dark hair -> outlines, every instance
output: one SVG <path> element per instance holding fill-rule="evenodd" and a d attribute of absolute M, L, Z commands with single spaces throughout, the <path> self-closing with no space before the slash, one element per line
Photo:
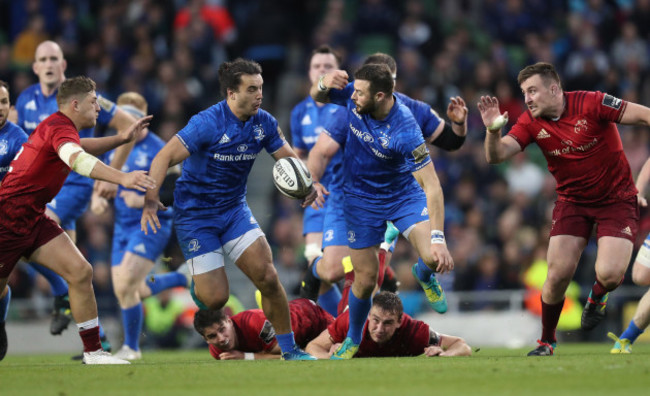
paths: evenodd
<path fill-rule="evenodd" d="M 354 77 L 357 80 L 365 80 L 370 82 L 370 93 L 373 95 L 379 92 L 383 92 L 387 95 L 391 95 L 394 87 L 394 81 L 392 77 L 392 74 L 388 66 L 384 64 L 369 64 L 364 65 L 355 72 Z"/>
<path fill-rule="evenodd" d="M 96 90 L 96 83 L 91 79 L 84 76 L 80 76 L 65 80 L 60 86 L 56 97 L 57 105 L 60 107 L 74 97 L 78 97 L 80 95 L 86 95 Z"/>
<path fill-rule="evenodd" d="M 332 49 L 329 45 L 322 45 L 313 50 L 310 58 L 310 62 L 314 55 L 319 54 L 332 54 L 335 58 L 338 66 L 341 64 L 342 60 L 339 54 Z"/>
<path fill-rule="evenodd" d="M 384 311 L 396 314 L 399 320 L 401 320 L 403 312 L 403 306 L 401 300 L 397 294 L 387 291 L 382 291 L 373 297 L 372 304 L 377 307 Z"/>
<path fill-rule="evenodd" d="M 238 58 L 231 62 L 225 62 L 220 65 L 218 72 L 222 95 L 226 98 L 228 89 L 234 91 L 238 91 L 241 81 L 241 77 L 243 74 L 254 75 L 262 73 L 262 68 L 257 62 L 240 58 Z"/>
<path fill-rule="evenodd" d="M 9 93 L 9 87 L 8 83 L 4 82 L 6 81 L 0 80 L 0 88 L 5 88 Z"/>
<path fill-rule="evenodd" d="M 216 323 L 220 323 L 226 320 L 227 316 L 222 309 L 216 310 L 212 310 L 200 309 L 195 313 L 193 324 L 196 331 L 204 337 L 204 330 L 211 325 Z"/>
<path fill-rule="evenodd" d="M 539 62 L 532 65 L 527 66 L 519 72 L 518 77 L 518 84 L 521 85 L 525 81 L 535 75 L 540 75 L 546 86 L 550 85 L 551 82 L 556 82 L 561 89 L 561 83 L 560 78 L 556 70 L 552 64 L 544 62 Z"/>
<path fill-rule="evenodd" d="M 383 64 L 388 66 L 391 72 L 391 73 L 395 74 L 397 70 L 397 65 L 395 59 L 391 56 L 384 53 L 378 52 L 368 56 L 365 60 L 363 64 L 365 65 L 370 64 Z"/>

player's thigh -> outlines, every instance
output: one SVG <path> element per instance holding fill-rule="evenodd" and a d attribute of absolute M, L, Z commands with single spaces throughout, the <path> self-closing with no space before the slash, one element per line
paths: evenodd
<path fill-rule="evenodd" d="M 326 275 L 327 281 L 334 282 L 342 279 L 345 274 L 343 263 L 344 258 L 350 255 L 350 250 L 347 245 L 332 245 L 324 248 L 323 258 L 319 264 L 319 273 L 321 268 Z"/>
<path fill-rule="evenodd" d="M 241 237 L 249 240 L 238 242 L 247 245 L 239 255 L 235 261 L 235 263 L 242 271 L 246 275 L 252 280 L 255 285 L 259 285 L 277 282 L 277 273 L 273 265 L 271 249 L 264 235 L 256 232 L 253 230 Z"/>
<path fill-rule="evenodd" d="M 219 268 L 193 276 L 195 292 L 201 301 L 207 305 L 211 305 L 211 302 L 216 300 L 224 304 L 228 300 L 229 292 L 229 288 L 228 279 L 225 271 L 225 267 L 221 266 Z"/>
<path fill-rule="evenodd" d="M 650 285 L 650 233 L 640 248 L 638 252 L 633 266 L 632 273 L 632 279 L 635 284 L 642 286 L 646 286 Z"/>
<path fill-rule="evenodd" d="M 607 236 L 605 236 L 598 239 L 598 248 L 595 268 L 598 278 L 602 281 L 613 283 L 617 283 L 621 280 L 625 273 L 629 264 L 632 254 L 633 248 L 633 244 L 629 239 Z"/>
<path fill-rule="evenodd" d="M 370 286 L 374 287 L 378 273 L 379 268 L 378 251 L 378 246 L 379 245 L 361 249 L 350 249 L 350 256 L 355 275 L 355 282 L 360 281 L 360 277 L 364 276 L 370 285 Z"/>
<path fill-rule="evenodd" d="M 115 289 L 118 290 L 125 288 L 136 289 L 145 279 L 148 273 L 153 269 L 154 261 L 131 252 L 127 252 L 123 256 L 122 260 L 119 265 L 112 266 L 111 270 Z"/>
<path fill-rule="evenodd" d="M 88 276 L 92 277 L 92 268 L 67 234 L 61 233 L 46 243 L 37 248 L 28 259 L 48 268 L 60 275 L 69 282 L 77 280 L 82 281 Z"/>
<path fill-rule="evenodd" d="M 570 235 L 556 235 L 550 237 L 547 255 L 548 268 L 548 273 L 547 280 L 554 282 L 561 280 L 571 279 L 576 270 L 581 255 L 587 243 L 587 239 L 581 237 Z"/>

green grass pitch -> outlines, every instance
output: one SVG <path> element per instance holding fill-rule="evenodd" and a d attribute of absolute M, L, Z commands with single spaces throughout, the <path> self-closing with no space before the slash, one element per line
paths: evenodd
<path fill-rule="evenodd" d="M 410 358 L 356 359 L 349 361 L 286 362 L 276 361 L 214 361 L 206 351 L 145 352 L 143 360 L 129 366 L 85 366 L 65 355 L 7 356 L 0 364 L 0 396 L 51 395 L 61 396 L 84 395 L 343 395 L 532 395 L 646 395 L 650 386 L 650 345 L 636 344 L 631 355 L 609 355 L 610 344 L 561 344 L 553 357 L 525 357 L 527 349 L 476 348 L 472 357 L 452 358 Z"/>

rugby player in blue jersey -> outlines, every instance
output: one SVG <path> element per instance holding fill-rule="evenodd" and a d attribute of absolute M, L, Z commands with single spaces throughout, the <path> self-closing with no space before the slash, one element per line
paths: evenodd
<path fill-rule="evenodd" d="M 331 136 L 335 143 L 331 145 L 332 153 L 344 144 L 344 214 L 348 230 L 347 235 L 355 278 L 349 298 L 350 324 L 346 340 L 334 354 L 332 359 L 350 359 L 358 350 L 364 324 L 371 305 L 371 296 L 377 282 L 379 263 L 377 256 L 380 243 L 384 240 L 385 221 L 390 220 L 413 245 L 421 258 L 422 265 L 415 266 L 422 276 L 453 270 L 453 261 L 444 241 L 444 200 L 441 188 L 420 129 L 409 109 L 393 95 L 394 83 L 390 69 L 385 65 L 369 64 L 361 67 L 356 73 L 350 97 L 348 85 L 348 76 L 345 71 L 337 70 L 322 76 L 310 91 L 312 98 L 320 102 L 330 102 L 348 107 L 348 128 L 342 133 Z M 318 193 L 317 203 L 322 203 L 326 189 L 316 181 L 314 185 Z M 311 166 L 312 176 L 317 181 L 323 172 L 322 167 Z"/>
<path fill-rule="evenodd" d="M 441 119 L 435 111 L 426 103 L 418 101 L 398 92 L 394 92 L 395 96 L 411 111 L 422 131 L 423 136 L 426 142 L 448 151 L 458 150 L 464 142 L 467 131 L 466 122 L 468 111 L 464 100 L 460 97 L 452 97 L 447 109 L 447 114 L 451 122 L 451 126 Z M 325 252 L 322 260 L 315 262 L 303 282 L 303 289 L 316 290 L 319 278 L 329 282 L 336 282 L 344 277 L 344 268 L 340 264 L 340 260 L 334 260 Z M 430 275 L 421 259 L 413 268 L 413 274 L 424 289 L 432 308 L 438 312 L 443 313 L 447 311 L 447 302 L 442 288 L 433 274 Z M 330 206 L 337 206 L 339 209 L 327 207 L 324 227 L 325 237 L 332 241 L 345 234 L 345 221 L 341 218 L 343 201 L 337 197 L 337 188 L 324 184 L 330 193 L 328 200 Z M 386 231 L 386 241 L 382 245 L 379 255 L 380 264 L 379 285 L 384 278 L 381 270 L 389 268 L 387 264 L 390 258 L 390 248 L 398 234 L 398 230 L 394 232 Z M 383 53 L 376 53 L 367 57 L 363 64 L 383 64 L 389 67 L 394 80 L 397 76 L 396 62 L 391 56 Z M 334 132 L 339 129 L 348 127 L 345 120 L 341 121 L 335 117 L 329 117 L 325 124 L 325 129 Z M 318 144 L 317 148 L 313 154 L 322 159 L 324 152 L 331 143 L 331 138 L 326 134 L 321 134 L 323 142 Z M 347 255 L 347 246 L 338 246 L 341 256 Z M 348 95 L 352 95 L 353 85 L 349 83 L 346 89 Z M 343 179 L 339 177 L 332 177 L 335 182 Z M 347 244 L 344 239 L 340 245 Z M 389 230 L 395 228 L 389 225 Z"/>
<path fill-rule="evenodd" d="M 171 272 L 147 276 L 153 268 L 155 260 L 160 256 L 167 245 L 172 232 L 172 211 L 162 212 L 160 216 L 161 228 L 158 233 L 145 235 L 140 230 L 140 220 L 144 203 L 144 194 L 136 190 L 119 186 L 115 202 L 115 224 L 112 243 L 111 270 L 114 291 L 121 309 L 124 340 L 122 347 L 113 356 L 129 361 L 141 359 L 140 340 L 144 320 L 142 300 L 169 288 L 187 286 L 188 281 L 185 275 L 179 272 Z M 136 143 L 121 171 L 128 172 L 135 170 L 148 170 L 153 159 L 166 143 L 161 138 L 144 127 L 136 137 Z M 148 106 L 145 98 L 135 92 L 128 92 L 120 95 L 116 102 L 120 109 L 125 111 L 137 118 L 146 116 Z M 91 207 L 94 213 L 103 213 L 109 202 L 98 193 L 94 192 Z"/>
<path fill-rule="evenodd" d="M 10 107 L 9 85 L 5 82 L 0 80 L 0 184 L 5 175 L 9 170 L 11 162 L 28 138 L 27 134 L 19 127 L 8 119 Z M 11 290 L 8 285 L 2 290 L 0 290 L 0 360 L 3 359 L 7 351 L 7 336 L 5 327 L 5 323 L 11 298 Z"/>
<path fill-rule="evenodd" d="M 177 236 L 194 282 L 194 294 L 201 304 L 210 309 L 219 309 L 225 305 L 229 297 L 229 287 L 224 265 L 226 256 L 232 260 L 252 281 L 262 294 L 262 307 L 265 315 L 272 323 L 284 360 L 311 360 L 315 359 L 296 346 L 292 330 L 287 298 L 274 267 L 270 248 L 263 233 L 246 202 L 246 181 L 257 155 L 263 148 L 276 159 L 296 155 L 284 138 L 275 118 L 261 108 L 263 81 L 259 64 L 250 60 L 239 59 L 219 65 L 219 80 L 222 92 L 226 99 L 192 117 L 188 124 L 171 139 L 152 161 L 150 176 L 161 183 L 169 167 L 183 162 L 182 174 L 176 183 L 174 195 L 174 223 Z M 164 207 L 159 199 L 159 188 L 146 193 L 141 223 L 143 232 L 157 232 L 161 226 L 156 212 Z M 303 207 L 313 202 L 317 192 L 313 189 L 303 203 Z"/>
<path fill-rule="evenodd" d="M 293 108 L 291 115 L 291 132 L 293 148 L 300 158 L 306 162 L 310 151 L 316 142 L 323 129 L 324 123 L 332 119 L 346 118 L 345 109 L 338 105 L 319 103 L 308 96 Z M 343 258 L 348 255 L 345 236 L 339 241 L 334 240 L 335 236 L 332 232 L 323 235 L 326 210 L 318 210 L 308 206 L 304 211 L 303 222 L 303 234 L 305 238 L 305 250 L 304 254 L 309 264 L 308 271 L 316 271 L 319 262 L 323 268 L 333 268 L 342 267 L 341 263 Z M 319 304 L 332 315 L 336 315 L 337 305 L 341 298 L 341 293 L 337 286 L 324 279 L 327 285 L 323 287 L 323 293 L 318 297 L 320 276 L 308 277 L 301 290 L 301 297 L 318 300 Z M 309 77 L 313 85 L 321 75 L 339 68 L 340 59 L 329 46 L 323 45 L 313 51 L 309 63 Z M 336 169 L 340 168 L 342 154 L 338 154 L 330 162 L 320 181 L 328 190 L 333 191 L 330 182 L 337 182 L 334 176 Z M 327 253 L 322 252 L 326 249 Z"/>
<path fill-rule="evenodd" d="M 26 89 L 18 96 L 16 107 L 19 126 L 30 135 L 41 121 L 57 111 L 56 95 L 60 86 L 65 80 L 65 72 L 67 65 L 61 49 L 58 44 L 52 41 L 44 41 L 38 45 L 35 54 L 35 60 L 32 68 L 40 81 Z M 76 221 L 86 209 L 90 201 L 94 180 L 82 176 L 74 172 L 71 172 L 60 192 L 47 206 L 46 213 L 64 229 L 75 243 L 76 241 Z M 49 281 L 55 300 L 50 332 L 54 335 L 60 334 L 68 325 L 71 319 L 68 296 L 68 287 L 63 278 L 44 267 L 34 264 L 33 267 Z M 118 135 L 124 138 L 124 142 L 130 142 L 133 134 L 132 124 L 136 121 L 131 115 L 116 108 L 114 103 L 98 95 L 98 102 L 100 106 L 100 113 L 97 119 L 97 124 L 106 125 L 119 131 Z M 119 147 L 111 164 L 112 168 L 121 169 L 133 145 L 132 142 Z M 93 127 L 80 131 L 80 138 L 93 137 Z M 105 190 L 112 190 L 118 188 L 110 183 L 97 183 Z M 103 349 L 110 350 L 110 346 L 102 328 Z"/>

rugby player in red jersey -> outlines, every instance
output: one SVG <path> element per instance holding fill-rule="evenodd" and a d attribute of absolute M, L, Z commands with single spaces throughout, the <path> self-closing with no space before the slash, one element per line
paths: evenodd
<path fill-rule="evenodd" d="M 355 358 L 370 357 L 400 357 L 425 355 L 430 356 L 471 356 L 471 349 L 462 338 L 438 333 L 429 328 L 426 323 L 412 318 L 403 312 L 403 307 L 400 299 L 394 292 L 382 291 L 373 297 L 372 305 L 366 322 L 358 352 L 354 356 Z M 349 312 L 346 310 L 316 338 L 309 343 L 305 349 L 309 353 L 320 359 L 328 359 L 346 337 L 349 324 Z"/>
<path fill-rule="evenodd" d="M 566 290 L 575 272 L 582 252 L 586 246 L 594 226 L 597 225 L 598 250 L 595 266 L 596 278 L 582 314 L 582 329 L 591 330 L 604 318 L 608 296 L 622 281 L 632 254 L 639 216 L 637 194 L 630 167 L 624 153 L 616 123 L 631 125 L 650 125 L 650 109 L 600 92 L 588 91 L 564 92 L 558 74 L 553 65 L 542 62 L 523 68 L 517 77 L 529 111 L 522 114 L 506 136 L 500 135 L 508 115 L 500 113 L 498 100 L 494 97 L 483 96 L 477 106 L 487 130 L 485 141 L 486 159 L 491 164 L 500 163 L 512 157 L 534 142 L 539 146 L 547 160 L 549 170 L 557 182 L 556 192 L 558 196 L 553 213 L 547 257 L 549 269 L 542 291 L 542 334 L 537 347 L 528 356 L 548 356 L 553 354 L 556 343 L 555 331 L 564 302 Z"/>
<path fill-rule="evenodd" d="M 242 312 L 231 317 L 224 313 L 223 309 L 215 310 L 202 310 L 196 313 L 194 321 L 194 327 L 209 345 L 210 354 L 216 359 L 220 360 L 243 359 L 249 360 L 258 359 L 279 359 L 281 355 L 281 350 L 275 337 L 275 330 L 261 309 L 253 309 Z M 310 299 L 301 298 L 289 302 L 292 328 L 296 343 L 300 348 L 304 348 L 307 343 L 319 335 L 335 318 Z"/>
<path fill-rule="evenodd" d="M 84 347 L 83 362 L 87 364 L 128 364 L 128 361 L 117 359 L 102 350 L 99 333 L 97 308 L 92 285 L 92 268 L 61 227 L 45 215 L 46 204 L 57 194 L 71 170 L 85 176 L 118 184 L 142 191 L 155 187 L 155 181 L 141 171 L 123 173 L 102 163 L 95 156 L 125 143 L 124 138 L 117 135 L 113 137 L 80 139 L 78 133 L 81 129 L 94 127 L 99 110 L 94 82 L 86 77 L 78 77 L 64 81 L 57 94 L 58 111 L 40 123 L 11 163 L 10 168 L 0 185 L 0 290 L 4 290 L 10 273 L 21 256 L 38 263 L 61 275 L 69 285 L 69 295 L 72 314 L 77 324 Z M 151 117 L 144 117 L 132 125 L 129 140 L 150 122 Z"/>

